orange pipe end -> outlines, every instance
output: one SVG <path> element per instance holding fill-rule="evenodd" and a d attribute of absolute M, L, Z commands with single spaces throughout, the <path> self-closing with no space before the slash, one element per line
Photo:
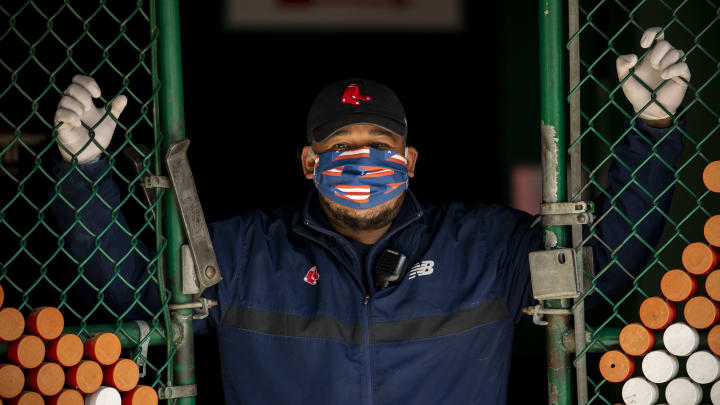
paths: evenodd
<path fill-rule="evenodd" d="M 633 356 L 642 356 L 649 352 L 653 347 L 655 343 L 655 337 L 653 332 L 641 324 L 639 323 L 632 323 L 625 326 L 621 331 L 619 335 L 619 343 L 624 352 Z"/>
<path fill-rule="evenodd" d="M 720 161 L 715 161 L 709 163 L 705 168 L 702 175 L 703 182 L 708 190 L 715 193 L 720 193 Z"/>
<path fill-rule="evenodd" d="M 697 289 L 697 282 L 695 278 L 686 271 L 677 269 L 666 272 L 661 279 L 660 287 L 663 294 L 669 301 L 680 302 L 687 300 L 694 294 Z"/>
<path fill-rule="evenodd" d="M 40 307 L 27 316 L 27 328 L 29 332 L 38 336 L 44 340 L 52 340 L 57 338 L 61 334 L 64 327 L 64 318 L 62 314 L 57 308 L 51 307 Z"/>
<path fill-rule="evenodd" d="M 64 367 L 71 367 L 77 365 L 82 359 L 84 352 L 84 345 L 81 339 L 77 335 L 71 334 L 64 334 L 55 339 L 50 342 L 47 349 L 47 357 L 60 364 Z"/>
<path fill-rule="evenodd" d="M 72 389 L 66 388 L 56 395 L 52 397 L 48 398 L 47 405 L 84 405 L 84 399 L 82 395 L 79 391 Z"/>
<path fill-rule="evenodd" d="M 719 259 L 718 252 L 713 247 L 701 242 L 696 242 L 688 245 L 682 252 L 682 261 L 683 265 L 688 272 L 695 275 L 705 275 L 714 269 L 718 263 Z"/>
<path fill-rule="evenodd" d="M 45 362 L 39 366 L 29 371 L 27 377 L 27 386 L 33 390 L 45 396 L 52 396 L 57 394 L 62 390 L 65 380 L 65 374 L 61 366 L 55 363 Z"/>
<path fill-rule="evenodd" d="M 15 397 L 21 393 L 25 384 L 25 376 L 22 371 L 18 366 L 11 364 L 0 364 L 0 398 L 8 399 Z"/>
<path fill-rule="evenodd" d="M 158 398 L 157 394 L 154 389 L 148 386 L 140 385 L 130 391 L 126 392 L 122 394 L 122 405 L 158 405 Z"/>
<path fill-rule="evenodd" d="M 709 218 L 706 222 L 704 226 L 704 234 L 705 238 L 710 245 L 715 246 L 720 246 L 720 215 L 716 215 Z"/>
<path fill-rule="evenodd" d="M 85 342 L 85 353 L 87 357 L 97 362 L 103 366 L 107 366 L 113 364 L 118 361 L 121 351 L 121 343 L 118 337 L 112 333 L 103 332 L 101 333 L 96 333 Z"/>
<path fill-rule="evenodd" d="M 649 297 L 642 302 L 639 311 L 639 316 L 642 323 L 644 325 L 648 328 L 654 330 L 663 329 L 670 325 L 675 320 L 676 314 L 676 309 L 673 304 L 660 297 Z"/>
<path fill-rule="evenodd" d="M 7 342 L 18 339 L 23 333 L 25 329 L 25 320 L 21 312 L 14 308 L 4 308 L 0 310 L 0 341 Z"/>
<path fill-rule="evenodd" d="M 9 360 L 23 368 L 30 369 L 38 367 L 44 359 L 45 355 L 45 346 L 42 340 L 36 336 L 32 335 L 24 335 L 18 339 L 9 343 L 7 347 L 7 355 Z"/>
<path fill-rule="evenodd" d="M 635 368 L 635 363 L 634 359 L 622 352 L 617 350 L 613 350 L 605 353 L 601 358 L 599 362 L 599 369 L 602 376 L 609 382 L 623 382 L 632 376 Z"/>
<path fill-rule="evenodd" d="M 104 385 L 116 388 L 118 391 L 123 392 L 132 390 L 138 384 L 139 378 L 139 370 L 135 362 L 129 359 L 120 359 L 112 365 L 108 366 L 103 369 L 103 383 Z"/>
<path fill-rule="evenodd" d="M 20 395 L 14 398 L 9 401 L 9 405 L 45 405 L 45 402 L 43 398 L 39 393 L 30 391 L 23 391 Z"/>
<path fill-rule="evenodd" d="M 97 362 L 90 360 L 83 360 L 78 364 L 68 369 L 67 374 L 66 382 L 69 387 L 77 390 L 84 394 L 89 394 L 94 392 L 101 386 L 103 377 L 102 369 Z"/>
<path fill-rule="evenodd" d="M 689 325 L 697 329 L 707 329 L 714 325 L 720 318 L 720 307 L 714 302 L 707 297 L 703 296 L 697 296 L 692 298 L 685 304 L 684 313 L 686 321 Z"/>

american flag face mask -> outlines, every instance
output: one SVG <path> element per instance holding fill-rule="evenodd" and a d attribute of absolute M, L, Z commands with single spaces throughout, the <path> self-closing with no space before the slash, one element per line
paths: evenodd
<path fill-rule="evenodd" d="M 402 193 L 408 187 L 407 160 L 403 155 L 392 151 L 364 147 L 358 149 L 339 151 L 329 151 L 315 156 L 314 181 L 319 192 L 328 199 L 354 209 L 368 209 L 388 201 Z"/>

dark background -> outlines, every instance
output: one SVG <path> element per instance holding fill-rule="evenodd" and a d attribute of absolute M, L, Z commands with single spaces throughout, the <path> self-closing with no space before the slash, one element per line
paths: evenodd
<path fill-rule="evenodd" d="M 306 113 L 316 94 L 327 84 L 344 78 L 361 77 L 383 82 L 395 91 L 405 106 L 409 129 L 408 142 L 420 152 L 412 189 L 422 203 L 464 202 L 509 203 L 509 175 L 515 164 L 539 164 L 539 108 L 538 11 L 534 2 L 484 2 L 467 0 L 463 26 L 458 32 L 383 31 L 365 32 L 292 30 L 240 31 L 223 27 L 223 2 L 182 1 L 180 5 L 186 134 L 191 141 L 190 162 L 208 223 L 252 209 L 268 210 L 304 197 L 312 184 L 303 178 L 296 152 L 305 144 Z M 55 142 L 48 138 L 57 101 L 73 75 L 80 72 L 96 77 L 104 92 L 98 106 L 120 92 L 131 97 L 109 149 L 115 156 L 116 180 L 125 193 L 132 183 L 132 168 L 119 152 L 129 141 L 152 145 L 153 91 L 149 75 L 151 34 L 145 17 L 132 1 L 107 1 L 104 8 L 93 2 L 3 0 L 0 6 L 0 244 L 0 283 L 5 287 L 8 301 L 22 309 L 57 303 L 78 310 L 65 312 L 68 324 L 111 322 L 113 318 L 101 310 L 91 313 L 73 291 L 60 291 L 71 281 L 56 269 L 66 267 L 51 217 L 47 214 L 48 192 L 56 185 L 48 174 L 52 159 L 58 158 Z M 642 28 L 678 20 L 668 31 L 668 39 L 682 50 L 695 49 L 689 59 L 695 86 L 688 91 L 688 133 L 698 140 L 717 131 L 717 116 L 710 112 L 720 103 L 716 76 L 717 62 L 702 53 L 718 54 L 718 24 L 710 25 L 718 11 L 704 3 L 691 2 L 673 16 L 672 8 L 682 2 L 650 0 L 632 14 L 634 24 L 627 24 L 636 2 L 606 2 L 595 10 L 596 1 L 583 1 L 582 22 L 590 9 L 593 26 L 582 33 L 583 76 L 591 65 L 593 77 L 582 86 L 584 129 L 591 115 L 598 114 L 593 123 L 595 132 L 583 140 L 583 160 L 589 170 L 599 164 L 596 181 L 603 185 L 607 164 L 601 161 L 611 151 L 595 134 L 615 140 L 622 130 L 622 116 L 612 107 L 597 113 L 606 102 L 630 108 L 620 91 L 613 98 L 601 89 L 618 85 L 613 63 L 617 53 L 637 52 Z M 710 207 L 687 190 L 702 191 L 699 175 L 710 152 L 700 160 L 697 147 L 687 141 L 680 176 L 690 187 L 677 189 L 671 217 L 683 223 L 667 228 L 661 245 L 668 243 L 662 258 L 641 282 L 648 292 L 656 291 L 662 270 L 679 266 L 679 254 L 687 241 L 702 240 L 701 229 L 707 211 L 719 212 L 717 198 Z M 545 329 L 524 319 L 516 331 L 508 403 L 546 403 Z M 200 403 L 221 403 L 221 392 L 216 345 L 212 337 L 197 337 L 196 356 Z M 133 229 L 140 229 L 144 216 L 140 193 L 122 208 Z M 641 294 L 634 294 L 621 309 L 633 319 Z M 17 149 L 17 159 L 11 159 L 10 149 L 1 139 L 8 134 Z M 601 324 L 608 314 L 607 308 L 592 316 L 591 325 Z M 597 382 L 597 355 L 590 355 L 588 365 Z M 679 23 L 705 33 L 698 42 Z M 704 151 L 717 150 L 717 141 L 702 143 Z M 141 236 L 151 244 L 154 232 L 146 227 Z M 37 134 L 43 141 L 18 141 Z M 607 325 L 621 327 L 617 317 Z M 158 360 L 164 355 L 157 347 Z"/>

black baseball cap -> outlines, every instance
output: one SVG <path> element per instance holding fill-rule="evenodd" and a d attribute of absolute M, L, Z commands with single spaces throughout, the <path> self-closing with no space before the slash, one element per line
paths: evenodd
<path fill-rule="evenodd" d="M 320 142 L 342 128 L 354 124 L 372 124 L 383 128 L 402 137 L 407 137 L 407 122 L 402 104 L 396 94 L 385 85 L 371 80 L 355 78 L 355 79 L 342 80 L 331 84 L 322 90 L 316 98 L 309 111 L 307 125 L 307 135 L 309 144 L 313 141 Z"/>

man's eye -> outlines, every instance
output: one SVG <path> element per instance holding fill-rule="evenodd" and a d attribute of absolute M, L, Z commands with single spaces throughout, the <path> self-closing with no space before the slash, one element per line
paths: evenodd
<path fill-rule="evenodd" d="M 383 149 L 388 148 L 388 145 L 383 143 L 377 143 L 373 145 L 373 148 L 379 149 Z"/>
<path fill-rule="evenodd" d="M 348 149 L 348 145 L 343 143 L 344 144 L 337 144 L 333 146 L 333 149 L 336 150 L 341 150 Z"/>

